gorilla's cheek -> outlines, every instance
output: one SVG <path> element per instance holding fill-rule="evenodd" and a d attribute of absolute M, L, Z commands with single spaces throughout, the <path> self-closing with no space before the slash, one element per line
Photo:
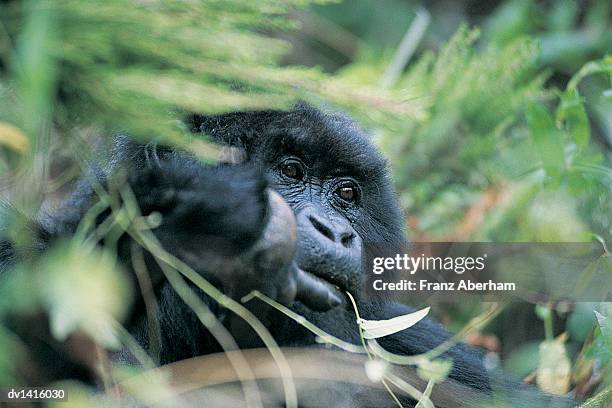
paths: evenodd
<path fill-rule="evenodd" d="M 347 290 L 353 293 L 358 293 L 361 288 L 362 281 L 361 276 L 361 260 L 362 242 L 360 237 L 353 229 L 348 221 L 343 218 L 330 216 L 321 211 L 317 211 L 317 207 L 312 206 L 302 209 L 297 215 L 298 243 L 296 259 L 299 268 L 316 276 L 338 287 L 341 292 Z"/>

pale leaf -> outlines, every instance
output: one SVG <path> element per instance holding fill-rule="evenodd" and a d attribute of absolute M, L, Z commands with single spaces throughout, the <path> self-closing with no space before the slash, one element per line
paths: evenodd
<path fill-rule="evenodd" d="M 29 140 L 21 130 L 14 126 L 8 123 L 4 122 L 0 122 L 0 145 L 4 145 L 19 153 L 24 153 L 29 147 Z"/>
<path fill-rule="evenodd" d="M 571 376 L 571 364 L 567 355 L 565 345 L 560 341 L 555 340 L 553 341 L 545 341 L 540 344 L 539 351 L 539 363 L 537 371 L 536 383 L 540 389 L 549 393 L 556 395 L 563 395 L 569 392 Z"/>
<path fill-rule="evenodd" d="M 399 316 L 385 320 L 370 320 L 360 319 L 359 324 L 363 332 L 364 339 L 374 339 L 393 334 L 411 327 L 424 318 L 429 313 L 430 307 L 428 307 L 421 310 L 408 314 Z"/>

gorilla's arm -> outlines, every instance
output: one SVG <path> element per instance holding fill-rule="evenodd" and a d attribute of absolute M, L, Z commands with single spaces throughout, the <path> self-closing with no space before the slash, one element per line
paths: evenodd
<path fill-rule="evenodd" d="M 256 289 L 286 304 L 291 304 L 297 297 L 315 309 L 326 310 L 338 302 L 323 285 L 300 272 L 293 264 L 295 233 L 293 215 L 282 199 L 270 190 L 263 174 L 250 165 L 206 166 L 185 155 L 166 149 L 160 149 L 153 158 L 148 146 L 130 144 L 121 146 L 122 157 L 114 159 L 114 167 L 101 177 L 101 171 L 91 171 L 102 186 L 112 185 L 112 177 L 123 172 L 143 215 L 161 213 L 162 224 L 153 231 L 165 250 L 178 257 L 228 295 L 238 298 Z M 160 305 L 160 322 L 162 326 L 162 363 L 213 351 L 211 336 L 169 285 L 152 256 L 148 253 L 146 260 Z M 7 237 L 0 240 L 0 274 L 8 273 L 16 263 L 22 260 L 28 261 L 44 253 L 55 241 L 69 237 L 74 233 L 80 220 L 98 198 L 86 176 L 56 214 L 44 217 L 38 222 L 30 222 L 36 237 L 35 244 L 26 251 L 17 250 Z M 20 319 L 18 315 L 11 325 L 36 352 L 47 349 L 44 345 L 54 343 L 47 329 L 35 334 L 30 329 L 44 327 L 28 319 Z M 146 346 L 146 323 L 143 300 L 139 298 L 126 324 Z M 131 271 L 133 241 L 125 234 L 119 242 L 118 253 L 121 262 Z M 228 314 L 212 300 L 200 293 L 201 298 L 223 322 Z M 57 351 L 43 361 L 64 360 L 67 356 L 66 347 L 54 347 Z M 65 374 L 70 377 L 75 370 L 61 370 L 50 377 Z M 252 334 L 239 330 L 233 333 L 241 345 L 240 336 Z M 95 222 L 100 223 L 110 213 L 106 212 Z"/>
<path fill-rule="evenodd" d="M 285 304 L 291 304 L 296 298 L 317 310 L 327 310 L 341 302 L 328 289 L 317 280 L 299 270 L 293 263 L 296 240 L 296 230 L 293 212 L 277 193 L 268 188 L 268 183 L 263 173 L 251 164 L 207 166 L 189 157 L 174 151 L 167 151 L 157 156 L 157 160 L 131 169 L 129 183 L 143 215 L 155 212 L 161 214 L 162 223 L 154 232 L 166 250 L 180 258 L 196 271 L 220 284 L 224 293 L 238 299 L 256 288 Z"/>
<path fill-rule="evenodd" d="M 148 165 L 132 170 L 129 182 L 143 214 L 160 213 L 163 221 L 161 226 L 155 230 L 155 234 L 165 249 L 182 260 L 228 295 L 237 299 L 256 289 L 286 304 L 290 304 L 297 298 L 313 309 L 326 310 L 339 302 L 323 284 L 296 268 L 293 262 L 295 246 L 295 225 L 292 212 L 278 195 L 268 189 L 264 176 L 250 165 L 204 166 L 172 151 L 158 157 L 153 165 Z M 192 312 L 165 280 L 158 278 L 161 283 L 158 290 L 162 344 L 160 359 L 164 363 L 221 350 Z M 201 298 L 220 320 L 225 322 L 240 346 L 254 346 L 253 334 L 237 317 L 220 307 L 215 301 L 201 294 Z M 140 341 L 146 344 L 146 320 L 135 321 L 136 334 Z M 263 322 L 269 322 L 265 310 L 252 310 Z M 149 270 L 155 275 L 160 275 L 152 258 L 148 257 Z M 124 258 L 129 260 L 129 254 L 125 251 Z M 137 316 L 145 316 L 141 309 Z"/>

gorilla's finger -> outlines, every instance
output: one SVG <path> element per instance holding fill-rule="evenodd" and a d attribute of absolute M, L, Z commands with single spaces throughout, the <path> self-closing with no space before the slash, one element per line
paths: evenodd
<path fill-rule="evenodd" d="M 297 289 L 296 300 L 300 301 L 313 310 L 321 311 L 325 311 L 339 305 L 342 301 L 334 292 L 330 285 L 310 274 L 298 268 L 296 276 Z"/>
<path fill-rule="evenodd" d="M 297 294 L 297 283 L 295 279 L 292 278 L 287 280 L 286 284 L 281 288 L 279 292 L 277 301 L 285 306 L 289 306 L 293 303 L 296 298 Z M 295 268 L 293 265 L 291 268 Z"/>

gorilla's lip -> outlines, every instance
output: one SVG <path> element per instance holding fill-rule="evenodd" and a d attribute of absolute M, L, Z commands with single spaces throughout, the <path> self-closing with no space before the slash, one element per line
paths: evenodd
<path fill-rule="evenodd" d="M 331 285 L 333 289 L 342 293 L 342 292 L 346 291 L 344 284 L 338 280 L 332 278 L 332 277 L 324 275 L 315 271 L 308 269 L 304 269 L 300 267 L 301 270 L 311 275 L 316 279 L 327 285 Z"/>

